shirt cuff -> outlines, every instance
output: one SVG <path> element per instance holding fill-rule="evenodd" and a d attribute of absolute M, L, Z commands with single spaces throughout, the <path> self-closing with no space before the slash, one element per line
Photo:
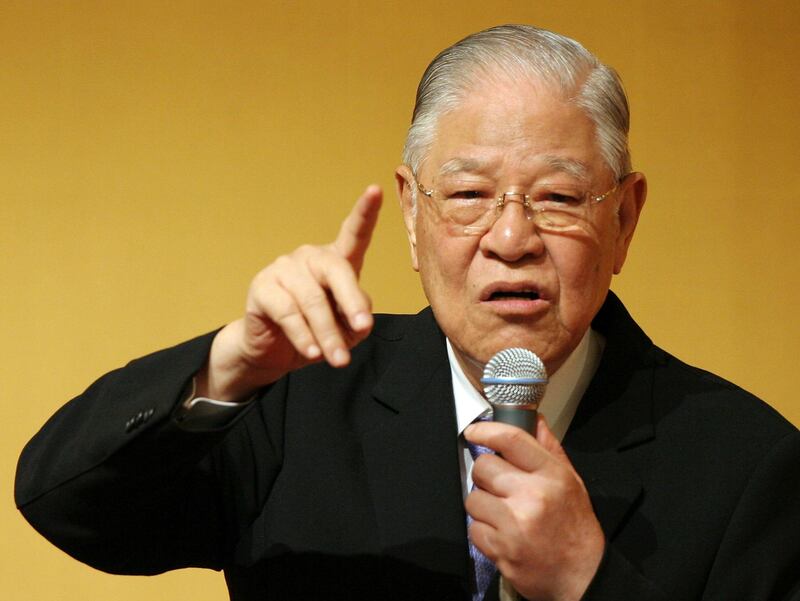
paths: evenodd
<path fill-rule="evenodd" d="M 220 401 L 204 397 L 195 397 L 196 383 L 194 377 L 191 382 L 191 391 L 178 406 L 174 415 L 174 419 L 182 429 L 189 431 L 212 431 L 226 428 L 247 408 L 251 405 L 255 398 L 255 394 L 243 402 Z"/>

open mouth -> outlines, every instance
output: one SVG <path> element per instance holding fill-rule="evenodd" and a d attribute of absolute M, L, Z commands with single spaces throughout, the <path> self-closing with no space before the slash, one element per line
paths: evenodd
<path fill-rule="evenodd" d="M 538 300 L 539 296 L 538 292 L 531 290 L 510 291 L 504 290 L 498 290 L 490 293 L 488 300 L 490 301 L 514 299 L 531 300 Z"/>

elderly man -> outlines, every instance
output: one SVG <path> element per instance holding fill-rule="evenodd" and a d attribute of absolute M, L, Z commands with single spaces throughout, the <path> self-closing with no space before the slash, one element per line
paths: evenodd
<path fill-rule="evenodd" d="M 189 565 L 224 569 L 232 599 L 484 599 L 521 597 L 532 600 L 758 600 L 795 598 L 799 594 L 800 488 L 793 475 L 800 458 L 798 431 L 756 398 L 709 374 L 685 365 L 654 346 L 608 290 L 612 275 L 621 271 L 645 198 L 646 178 L 629 167 L 627 102 L 617 75 L 571 39 L 530 27 L 504 25 L 471 36 L 439 54 L 423 75 L 397 184 L 412 257 L 431 307 L 414 316 L 374 315 L 357 279 L 382 202 L 379 188 L 368 187 L 328 247 L 305 246 L 269 265 L 252 280 L 244 316 L 217 332 L 135 361 L 104 377 L 56 414 L 23 452 L 18 474 L 17 503 L 37 529 L 76 558 L 109 572 L 149 574 Z M 506 347 L 525 347 L 539 354 L 551 378 L 534 436 L 510 425 L 480 421 L 489 408 L 478 381 L 486 361 Z M 472 459 L 478 446 L 497 451 Z"/>

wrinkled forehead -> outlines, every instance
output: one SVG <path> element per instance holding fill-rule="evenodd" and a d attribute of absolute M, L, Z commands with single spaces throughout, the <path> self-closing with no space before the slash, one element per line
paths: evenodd
<path fill-rule="evenodd" d="M 425 162 L 426 175 L 438 179 L 463 175 L 490 176 L 509 171 L 561 173 L 578 182 L 588 182 L 603 175 L 606 170 L 597 140 L 595 124 L 582 107 L 555 85 L 537 80 L 515 80 L 494 76 L 478 82 L 469 94 L 439 117 Z"/>
<path fill-rule="evenodd" d="M 460 179 L 472 176 L 491 178 L 501 169 L 503 162 L 502 157 L 462 157 L 458 156 L 445 161 L 433 174 L 434 178 L 443 180 L 448 179 Z M 532 157 L 532 167 L 540 166 L 546 173 L 561 173 L 580 183 L 588 183 L 591 179 L 591 166 L 581 160 L 552 154 L 544 154 L 540 156 Z"/>

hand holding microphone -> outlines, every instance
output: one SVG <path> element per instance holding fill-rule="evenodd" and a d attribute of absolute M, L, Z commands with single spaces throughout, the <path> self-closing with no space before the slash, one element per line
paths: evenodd
<path fill-rule="evenodd" d="M 468 534 L 475 546 L 491 560 L 516 591 L 526 598 L 579 600 L 593 577 L 603 555 L 605 540 L 584 484 L 560 444 L 542 419 L 537 430 L 538 409 L 547 381 L 546 371 L 540 359 L 528 349 L 510 348 L 499 352 L 487 363 L 482 380 L 486 396 L 494 410 L 494 423 L 474 423 L 464 432 L 468 442 L 494 449 L 497 454 L 478 457 L 471 473 L 477 487 L 466 499 L 465 508 L 473 519 Z"/>

